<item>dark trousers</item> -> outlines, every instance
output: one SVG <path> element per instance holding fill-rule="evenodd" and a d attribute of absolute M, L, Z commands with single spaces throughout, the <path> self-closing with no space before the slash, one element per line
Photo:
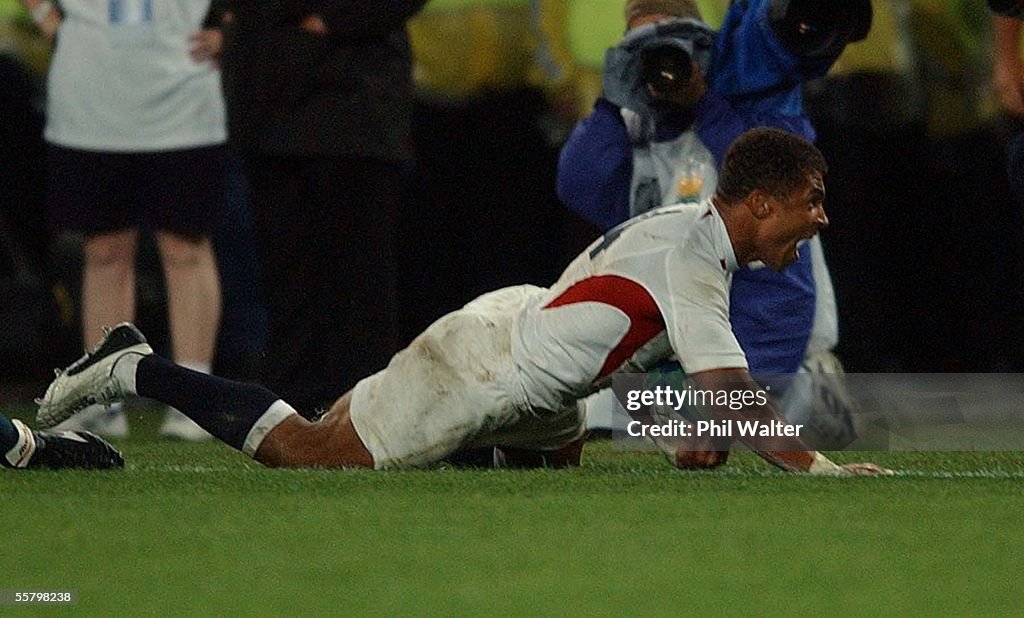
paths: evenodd
<path fill-rule="evenodd" d="M 572 215 L 558 200 L 554 190 L 557 148 L 549 144 L 539 126 L 545 103 L 541 92 L 526 89 L 512 92 L 494 93 L 449 106 L 419 100 L 413 114 L 413 136 L 416 153 L 416 172 L 409 199 L 403 201 L 401 220 L 401 270 L 402 339 L 409 340 L 444 313 L 457 309 L 482 293 L 504 286 L 527 283 L 551 286 L 571 257 L 565 230 Z"/>
<path fill-rule="evenodd" d="M 395 220 L 403 177 L 399 165 L 379 160 L 337 157 L 249 157 L 247 163 L 268 314 L 268 334 L 262 382 L 306 416 L 328 406 L 361 379 L 384 367 L 397 349 L 397 273 L 394 243 Z"/>
<path fill-rule="evenodd" d="M 221 325 L 218 331 L 214 369 L 215 375 L 238 380 L 257 380 L 265 352 L 267 321 L 260 279 L 260 262 L 254 235 L 255 231 L 248 185 L 241 159 L 234 155 L 228 157 L 224 214 L 215 227 L 213 239 L 222 291 Z"/>

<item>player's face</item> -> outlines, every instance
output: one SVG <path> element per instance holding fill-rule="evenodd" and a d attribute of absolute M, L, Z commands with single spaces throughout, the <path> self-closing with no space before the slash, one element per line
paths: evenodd
<path fill-rule="evenodd" d="M 761 234 L 761 260 L 770 268 L 780 271 L 799 257 L 799 243 L 814 236 L 818 231 L 828 225 L 828 219 L 824 210 L 825 188 L 821 173 L 809 174 L 806 181 L 783 200 L 768 199 L 773 202 L 771 213 L 762 223 Z"/>

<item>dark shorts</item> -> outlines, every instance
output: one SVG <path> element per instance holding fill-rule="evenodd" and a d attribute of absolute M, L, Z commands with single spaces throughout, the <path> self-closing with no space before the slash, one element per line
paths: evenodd
<path fill-rule="evenodd" d="M 48 176 L 47 199 L 50 225 L 55 230 L 77 231 L 89 235 L 132 229 L 172 232 L 190 238 L 210 236 L 224 210 L 225 196 L 226 150 L 224 146 L 217 146 L 149 153 L 105 153 L 79 150 L 50 145 L 48 151 Z"/>

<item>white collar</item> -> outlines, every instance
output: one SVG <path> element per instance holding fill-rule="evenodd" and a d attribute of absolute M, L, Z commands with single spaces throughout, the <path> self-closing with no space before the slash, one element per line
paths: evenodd
<path fill-rule="evenodd" d="M 709 217 L 713 220 L 711 228 L 712 232 L 712 241 L 714 245 L 716 254 L 720 260 L 720 264 L 725 271 L 730 273 L 739 269 L 739 265 L 734 250 L 733 246 L 723 219 L 715 206 L 710 199 L 705 201 L 708 210 L 701 217 Z"/>

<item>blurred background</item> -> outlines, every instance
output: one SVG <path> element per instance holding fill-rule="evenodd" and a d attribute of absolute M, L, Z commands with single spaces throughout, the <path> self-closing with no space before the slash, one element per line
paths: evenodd
<path fill-rule="evenodd" d="M 1002 108 L 993 88 L 993 16 L 981 0 L 874 0 L 874 22 L 867 40 L 849 45 L 828 76 L 807 86 L 804 101 L 832 170 L 826 179 L 831 227 L 822 235 L 836 290 L 840 321 L 839 355 L 849 372 L 1022 372 L 1024 262 L 1021 199 L 1009 179 L 1024 179 L 1010 154 L 1021 120 Z M 399 334 L 402 346 L 434 319 L 492 288 L 517 283 L 551 284 L 571 258 L 599 232 L 562 206 L 555 194 L 555 167 L 562 142 L 599 96 L 604 49 L 617 43 L 623 32 L 622 1 L 431 0 L 407 24 L 413 53 L 412 162 L 403 166 L 404 185 L 397 226 Z M 80 354 L 81 237 L 51 234 L 45 216 L 46 148 L 43 138 L 46 75 L 52 48 L 18 0 L 0 0 L 0 401 L 21 401 L 40 395 L 53 367 L 66 365 Z M 233 168 L 215 241 L 224 292 L 224 305 L 213 373 L 244 379 L 254 378 L 263 362 L 266 323 L 249 251 L 237 245 L 251 236 L 245 175 Z M 166 296 L 157 253 L 149 241 L 140 253 L 137 321 L 159 350 L 167 351 Z M 717 27 L 729 1 L 698 2 L 705 20 Z"/>

